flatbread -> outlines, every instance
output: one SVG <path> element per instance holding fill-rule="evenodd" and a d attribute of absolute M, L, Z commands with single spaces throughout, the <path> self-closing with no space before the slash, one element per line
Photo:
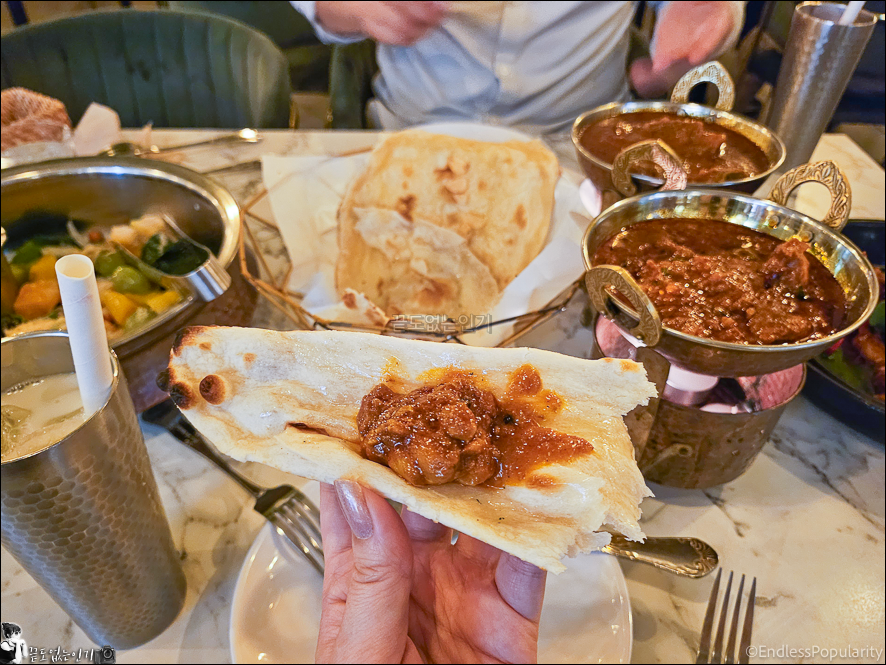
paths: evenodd
<path fill-rule="evenodd" d="M 494 305 L 503 289 L 539 254 L 547 238 L 554 204 L 554 191 L 560 172 L 556 157 L 540 141 L 491 143 L 409 130 L 393 134 L 374 148 L 366 170 L 351 183 L 339 209 L 339 253 L 335 282 L 340 293 L 349 288 L 364 294 L 389 314 L 441 314 L 454 318 L 464 314 L 484 315 Z M 412 262 L 413 244 L 423 239 L 424 245 L 453 246 L 462 239 L 457 262 L 447 267 L 448 251 L 436 253 L 430 263 Z M 384 249 L 391 232 L 403 233 L 404 225 L 416 223 L 426 227 L 398 244 L 410 250 L 394 258 Z M 367 211 L 387 211 L 397 214 L 384 220 L 382 232 L 366 222 Z M 404 301 L 403 294 L 410 289 L 418 294 Z M 496 290 L 489 304 L 491 282 Z"/>
<path fill-rule="evenodd" d="M 411 340 L 363 333 L 314 331 L 282 332 L 240 328 L 196 327 L 184 330 L 172 350 L 169 367 L 171 396 L 194 426 L 223 453 L 240 460 L 260 462 L 294 474 L 324 482 L 351 478 L 416 512 L 556 573 L 565 569 L 561 557 L 600 548 L 609 542 L 609 530 L 633 540 L 641 540 L 639 502 L 650 494 L 635 463 L 623 415 L 656 394 L 641 365 L 625 360 L 586 360 L 530 348 L 484 348 Z M 565 463 L 532 470 L 523 484 L 500 488 L 454 484 L 423 487 L 410 485 L 387 467 L 360 456 L 356 417 L 362 397 L 383 380 L 394 381 L 401 392 L 427 384 L 427 373 L 451 367 L 473 371 L 500 397 L 512 372 L 527 363 L 538 369 L 545 388 L 555 391 L 565 404 L 545 425 L 555 430 L 584 438 L 593 443 L 593 452 Z"/>
<path fill-rule="evenodd" d="M 455 232 L 418 219 L 408 221 L 396 211 L 376 208 L 355 208 L 356 230 L 364 245 L 371 249 L 363 255 L 371 264 L 380 252 L 384 256 L 385 270 L 381 279 L 384 285 L 372 300 L 387 312 L 397 314 L 427 314 L 442 313 L 455 319 L 464 314 L 489 312 L 501 296 L 490 270 L 471 252 L 466 241 Z M 372 289 L 373 274 L 371 266 L 360 266 L 358 284 L 360 294 Z"/>

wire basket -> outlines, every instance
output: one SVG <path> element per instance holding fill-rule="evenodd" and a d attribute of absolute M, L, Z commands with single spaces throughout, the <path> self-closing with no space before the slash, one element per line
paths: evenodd
<path fill-rule="evenodd" d="M 287 265 L 273 269 L 263 255 L 255 226 L 263 231 L 275 234 L 283 245 L 276 223 L 256 213 L 254 209 L 268 194 L 267 188 L 263 186 L 243 207 L 243 232 L 240 237 L 239 256 L 241 270 L 245 279 L 254 286 L 260 295 L 290 320 L 300 330 L 339 330 L 358 331 L 444 342 L 467 343 L 461 338 L 468 334 L 513 324 L 514 330 L 495 346 L 507 346 L 566 309 L 569 302 L 582 286 L 583 277 L 576 280 L 540 309 L 520 315 L 492 321 L 489 316 L 463 316 L 456 320 L 440 315 L 401 315 L 388 319 L 384 325 L 368 325 L 324 319 L 311 313 L 301 304 L 304 294 L 290 290 L 288 284 L 293 268 L 286 255 Z M 247 257 L 249 250 L 256 258 L 257 276 L 250 267 Z"/>

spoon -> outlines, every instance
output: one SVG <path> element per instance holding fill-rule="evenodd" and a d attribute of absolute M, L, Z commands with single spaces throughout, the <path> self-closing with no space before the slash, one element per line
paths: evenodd
<path fill-rule="evenodd" d="M 642 543 L 630 541 L 620 536 L 613 535 L 610 544 L 603 548 L 603 552 L 634 561 L 646 563 L 675 574 L 693 578 L 700 578 L 712 572 L 718 566 L 718 555 L 710 545 L 694 537 L 649 537 Z"/>
<path fill-rule="evenodd" d="M 245 128 L 238 132 L 200 141 L 164 147 L 152 146 L 146 149 L 132 142 L 122 142 L 113 145 L 102 154 L 108 156 L 132 155 L 137 156 L 147 156 L 202 146 L 244 142 L 245 143 L 255 143 L 262 140 L 255 129 Z"/>

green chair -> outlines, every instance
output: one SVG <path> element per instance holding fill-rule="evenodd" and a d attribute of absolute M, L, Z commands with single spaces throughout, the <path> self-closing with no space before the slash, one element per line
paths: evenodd
<path fill-rule="evenodd" d="M 352 44 L 336 45 L 333 50 L 330 72 L 330 126 L 334 129 L 361 129 L 367 127 L 366 108 L 367 102 L 373 97 L 372 80 L 378 69 L 375 53 L 376 43 L 370 39 Z"/>
<path fill-rule="evenodd" d="M 244 24 L 222 16 L 169 10 L 148 11 L 117 10 L 96 12 L 18 28 L 3 36 L 0 46 L 0 83 L 3 89 L 19 85 L 56 98 L 64 102 L 75 124 L 92 101 L 112 107 L 119 114 L 123 127 L 136 127 L 151 122 L 155 127 L 284 128 L 289 126 L 290 90 L 287 61 L 268 36 Z"/>
<path fill-rule="evenodd" d="M 170 0 L 164 4 L 172 9 L 218 13 L 242 21 L 267 34 L 284 53 L 289 63 L 291 84 L 295 91 L 329 92 L 329 127 L 336 129 L 358 129 L 367 127 L 365 114 L 366 104 L 372 95 L 371 80 L 377 70 L 374 42 L 367 40 L 360 43 L 330 46 L 320 42 L 309 22 L 287 2 L 264 0 L 249 2 L 239 2 L 204 0 Z"/>
<path fill-rule="evenodd" d="M 292 88 L 296 91 L 317 92 L 327 92 L 329 80 L 329 70 L 332 48 L 318 39 L 309 21 L 287 2 L 276 0 L 256 0 L 248 2 L 232 2 L 228 0 L 170 0 L 160 5 L 177 10 L 210 12 L 227 16 L 251 26 L 267 34 L 281 50 L 288 61 Z"/>

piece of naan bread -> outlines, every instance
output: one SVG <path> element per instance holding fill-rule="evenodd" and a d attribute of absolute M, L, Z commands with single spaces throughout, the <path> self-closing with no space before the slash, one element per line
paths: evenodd
<path fill-rule="evenodd" d="M 561 557 L 600 548 L 609 542 L 609 530 L 641 541 L 639 502 L 650 494 L 634 460 L 632 446 L 622 416 L 656 394 L 641 365 L 625 360 L 587 360 L 529 348 L 481 348 L 351 332 L 302 331 L 282 332 L 240 328 L 196 327 L 183 330 L 172 349 L 169 367 L 170 395 L 192 424 L 222 452 L 239 460 L 260 462 L 294 474 L 324 482 L 349 478 L 424 516 L 483 541 L 555 573 L 565 570 Z M 587 439 L 594 450 L 563 464 L 543 466 L 530 472 L 522 483 L 501 488 L 460 484 L 414 487 L 385 466 L 362 457 L 356 420 L 362 398 L 379 383 L 393 381 L 399 393 L 425 385 L 428 376 L 450 367 L 474 371 L 496 396 L 502 397 L 510 374 L 527 363 L 538 370 L 545 388 L 555 391 L 565 406 L 544 423 L 548 428 Z"/>
<path fill-rule="evenodd" d="M 389 314 L 441 314 L 454 318 L 464 314 L 486 315 L 505 288 L 542 250 L 549 231 L 554 204 L 554 192 L 560 171 L 555 155 L 539 141 L 492 143 L 432 134 L 419 130 L 406 130 L 386 138 L 373 150 L 366 170 L 351 183 L 339 209 L 339 256 L 336 269 L 336 284 L 340 293 L 349 288 L 364 294 Z"/>
<path fill-rule="evenodd" d="M 465 313 L 488 313 L 500 297 L 500 292 L 490 270 L 471 251 L 466 241 L 454 231 L 431 224 L 419 218 L 409 221 L 395 211 L 375 208 L 355 208 L 354 214 L 357 232 L 368 251 L 361 256 L 370 263 L 377 261 L 379 251 L 385 259 L 381 308 L 392 313 L 420 314 L 443 313 L 453 318 Z M 358 268 L 363 288 L 371 289 L 372 265 Z M 372 302 L 379 302 L 370 296 Z"/>

